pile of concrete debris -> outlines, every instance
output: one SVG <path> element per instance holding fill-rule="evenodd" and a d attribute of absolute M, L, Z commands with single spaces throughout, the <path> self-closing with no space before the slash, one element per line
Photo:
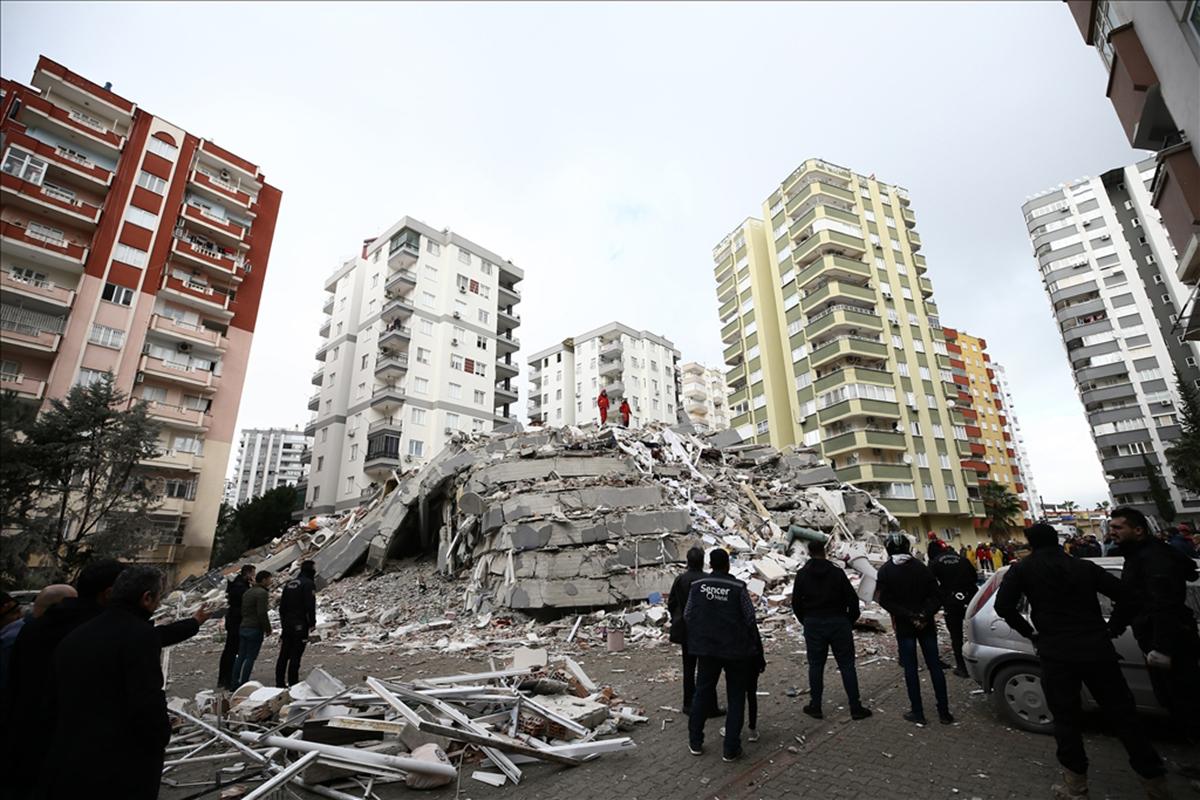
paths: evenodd
<path fill-rule="evenodd" d="M 722 433 L 704 438 L 676 429 L 652 425 L 643 429 L 573 428 L 459 436 L 424 468 L 396 477 L 362 505 L 340 517 L 316 517 L 295 528 L 270 547 L 246 556 L 260 568 L 277 572 L 295 568 L 303 557 L 314 559 L 322 589 L 320 639 L 343 639 L 358 646 L 431 648 L 451 652 L 474 647 L 486 640 L 518 639 L 532 618 L 559 620 L 562 644 L 603 641 L 615 629 L 630 640 L 660 641 L 666 620 L 665 597 L 691 546 L 724 547 L 732 553 L 733 573 L 746 581 L 765 616 L 786 611 L 791 577 L 805 558 L 803 542 L 814 537 L 831 540 L 831 553 L 866 577 L 861 597 L 871 599 L 870 561 L 882 560 L 881 534 L 899 525 L 869 493 L 838 482 L 832 469 L 813 451 L 721 442 Z M 224 578 L 236 564 L 194 582 L 170 604 L 179 613 L 203 599 L 220 603 Z M 401 558 L 407 566 L 402 574 L 391 571 Z"/>
<path fill-rule="evenodd" d="M 623 702 L 610 686 L 598 686 L 571 657 L 549 658 L 545 649 L 518 648 L 507 668 L 412 681 L 367 677 L 361 686 L 350 687 L 318 668 L 304 681 L 285 690 L 248 682 L 231 695 L 204 690 L 191 702 L 176 697 L 168 704 L 176 726 L 164 767 L 163 784 L 179 788 L 223 789 L 222 798 L 273 797 L 275 791 L 290 784 L 329 798 L 372 797 L 374 786 L 400 781 L 410 788 L 432 788 L 456 781 L 462 768 L 471 767 L 470 777 L 493 786 L 521 782 L 525 765 L 540 763 L 577 766 L 604 753 L 634 749 L 631 738 L 615 735 L 647 720 L 643 709 Z"/>

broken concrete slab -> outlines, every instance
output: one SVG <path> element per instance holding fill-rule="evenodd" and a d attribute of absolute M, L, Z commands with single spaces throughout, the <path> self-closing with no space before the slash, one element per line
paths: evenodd
<path fill-rule="evenodd" d="M 548 651 L 544 648 L 537 648 L 519 647 L 513 654 L 509 667 L 511 669 L 519 669 L 524 670 L 536 668 L 540 669 L 546 667 L 548 663 Z"/>

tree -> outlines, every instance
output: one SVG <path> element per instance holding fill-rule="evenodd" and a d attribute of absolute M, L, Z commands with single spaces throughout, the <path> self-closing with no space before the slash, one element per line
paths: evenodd
<path fill-rule="evenodd" d="M 1019 497 L 1002 484 L 993 482 L 981 486 L 980 491 L 989 527 L 995 536 L 1009 533 L 1015 528 L 1020 526 L 1020 520 L 1024 517 Z"/>
<path fill-rule="evenodd" d="M 23 417 L 6 408 L 2 428 L 5 467 L 0 472 L 0 500 L 3 504 L 6 556 L 2 568 L 6 578 L 23 583 L 35 568 L 51 574 L 72 575 L 90 556 L 130 557 L 154 543 L 155 529 L 149 514 L 159 504 L 164 482 L 138 465 L 158 454 L 159 426 L 147 416 L 145 406 L 139 402 L 127 408 L 128 398 L 114 386 L 111 373 L 88 385 L 73 387 L 65 398 L 51 400 L 51 408 L 38 418 Z"/>
<path fill-rule="evenodd" d="M 1200 394 L 1192 382 L 1181 379 L 1177 369 L 1175 379 L 1180 400 L 1180 405 L 1178 409 L 1181 434 L 1166 450 L 1166 456 L 1178 487 L 1193 493 L 1200 493 Z"/>
<path fill-rule="evenodd" d="M 1163 481 L 1158 469 L 1149 459 L 1148 455 L 1143 454 L 1142 458 L 1147 478 L 1149 482 L 1149 490 L 1151 497 L 1154 502 L 1160 518 L 1167 523 L 1173 522 L 1176 516 L 1176 511 L 1171 500 L 1170 495 Z"/>
<path fill-rule="evenodd" d="M 298 492 L 294 486 L 280 486 L 242 504 L 235 509 L 223 503 L 221 507 L 210 566 L 219 566 L 235 560 L 248 549 L 256 548 L 268 543 L 284 533 L 293 524 L 292 513 L 296 507 Z"/>

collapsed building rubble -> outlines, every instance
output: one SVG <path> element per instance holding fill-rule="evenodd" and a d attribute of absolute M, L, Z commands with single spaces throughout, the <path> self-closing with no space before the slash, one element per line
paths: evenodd
<path fill-rule="evenodd" d="M 545 650 L 517 649 L 507 669 L 415 680 L 367 677 L 360 686 L 349 687 L 319 668 L 289 690 L 248 683 L 231 695 L 204 690 L 193 702 L 174 697 L 168 706 L 175 725 L 163 772 L 163 784 L 174 787 L 225 789 L 222 797 L 263 798 L 284 785 L 295 785 L 327 798 L 372 797 L 373 786 L 395 782 L 416 789 L 435 788 L 457 780 L 464 766 L 490 768 L 471 772 L 471 777 L 494 786 L 522 781 L 526 765 L 544 763 L 575 767 L 603 754 L 634 749 L 633 740 L 617 734 L 647 720 L 641 708 L 623 702 L 610 686 L 598 686 L 570 657 L 549 658 Z"/>

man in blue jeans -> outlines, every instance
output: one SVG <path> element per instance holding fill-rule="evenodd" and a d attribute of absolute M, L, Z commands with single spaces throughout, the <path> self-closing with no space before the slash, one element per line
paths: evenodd
<path fill-rule="evenodd" d="M 891 614 L 898 645 L 899 660 L 904 670 L 906 686 L 911 708 L 903 719 L 918 724 L 926 724 L 918 675 L 917 650 L 919 645 L 925 661 L 936 698 L 939 721 L 943 724 L 953 724 L 954 718 L 949 711 L 946 681 L 939 657 L 934 617 L 941 604 L 939 587 L 931 569 L 911 556 L 911 543 L 905 534 L 897 532 L 888 535 L 885 546 L 889 559 L 878 571 L 877 583 L 878 603 Z"/>
<path fill-rule="evenodd" d="M 813 542 L 807 544 L 809 559 L 795 577 L 792 596 L 792 607 L 797 620 L 803 625 L 809 666 L 810 703 L 801 710 L 815 719 L 823 719 L 822 705 L 824 668 L 831 648 L 847 695 L 852 719 L 861 720 L 871 716 L 871 712 L 862 705 L 856 673 L 852 625 L 860 616 L 859 599 L 843 570 L 828 561 L 824 542 Z"/>
<path fill-rule="evenodd" d="M 255 585 L 244 593 L 242 600 L 242 617 L 238 652 L 233 665 L 231 677 L 230 689 L 234 690 L 250 679 L 254 664 L 265 637 L 270 635 L 271 629 L 268 614 L 269 589 L 271 573 L 261 569 L 255 576 Z"/>
<path fill-rule="evenodd" d="M 689 749 L 692 755 L 702 755 L 705 721 L 710 715 L 710 704 L 715 695 L 715 687 L 723 671 L 726 677 L 727 710 L 724 731 L 723 761 L 733 761 L 742 756 L 740 736 L 744 720 L 748 674 L 754 656 L 757 631 L 754 607 L 745 584 L 731 576 L 729 554 L 718 547 L 709 553 L 711 573 L 691 583 L 684 615 L 687 625 L 688 651 L 698 657 L 698 675 L 689 718 Z"/>

